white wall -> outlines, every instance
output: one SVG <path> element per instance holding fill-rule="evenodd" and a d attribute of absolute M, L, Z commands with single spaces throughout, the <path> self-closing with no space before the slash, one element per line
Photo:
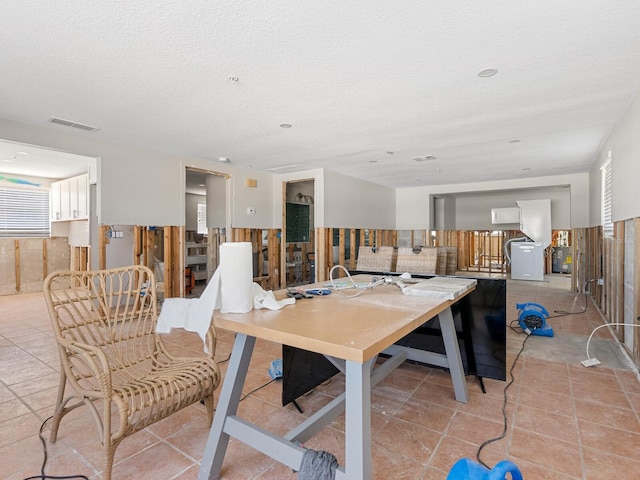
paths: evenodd
<path fill-rule="evenodd" d="M 395 222 L 395 190 L 369 182 L 323 169 L 309 170 L 284 174 L 274 177 L 273 184 L 274 199 L 273 208 L 273 222 L 278 228 L 282 222 L 282 201 L 283 183 L 288 182 L 306 180 L 313 181 L 314 187 L 314 227 L 349 228 L 393 229 Z"/>
<path fill-rule="evenodd" d="M 237 228 L 254 228 L 263 229 L 274 228 L 272 211 L 273 197 L 273 180 L 271 174 L 256 171 L 244 168 L 242 169 L 235 169 L 231 177 L 231 226 Z M 257 180 L 257 187 L 255 188 L 246 186 L 246 180 Z M 254 209 L 256 213 L 251 215 L 246 212 L 248 208 Z M 275 227 L 280 227 L 281 220 Z"/>
<path fill-rule="evenodd" d="M 395 229 L 396 200 L 395 190 L 351 177 L 325 170 L 324 175 L 324 226 L 338 228 Z"/>
<path fill-rule="evenodd" d="M 227 185 L 227 181 L 225 177 L 217 175 L 207 175 L 206 180 L 206 220 L 207 228 L 222 228 L 226 227 L 226 217 L 227 207 L 226 209 L 227 197 L 226 191 Z"/>
<path fill-rule="evenodd" d="M 552 202 L 552 222 L 560 229 L 586 227 L 589 222 L 589 172 L 570 175 L 563 175 L 501 181 L 405 188 L 396 190 L 396 229 L 405 230 L 433 229 L 433 210 L 430 204 L 430 196 L 440 196 L 450 194 L 456 195 L 456 229 L 490 229 L 490 208 L 499 207 L 514 206 L 515 200 L 524 200 L 523 195 L 534 195 L 534 198 L 549 198 L 547 192 L 556 190 L 569 192 L 558 194 L 563 200 L 567 194 L 569 201 L 554 206 Z M 497 204 L 499 200 L 508 204 Z M 554 211 L 557 219 L 553 220 Z M 483 206 L 482 202 L 489 202 Z M 568 205 L 570 210 L 566 211 Z"/>
<path fill-rule="evenodd" d="M 521 200 L 551 199 L 551 229 L 565 230 L 571 228 L 571 203 L 570 192 L 568 188 L 552 187 L 554 188 L 526 189 L 515 191 L 511 190 L 499 192 L 478 192 L 474 194 L 458 196 L 456 204 L 456 229 L 463 230 L 489 230 L 496 229 L 500 230 L 519 229 L 519 224 L 492 225 L 491 220 L 491 208 L 499 208 L 516 207 L 516 201 Z"/>
<path fill-rule="evenodd" d="M 23 124 L 0 118 L 0 138 L 4 139 L 58 150 L 98 158 L 98 222 L 104 224 L 149 225 L 185 225 L 185 191 L 186 167 L 193 167 L 231 175 L 231 205 L 229 206 L 232 226 L 239 227 L 272 228 L 272 180 L 270 175 L 209 160 L 181 157 L 126 145 L 112 143 L 101 139 L 100 132 L 71 132 L 63 127 L 54 126 L 42 127 Z M 257 179 L 259 188 L 249 188 L 244 185 L 247 178 Z M 257 214 L 253 216 L 246 216 L 247 206 L 256 206 Z"/>
<path fill-rule="evenodd" d="M 640 195 L 638 194 L 640 177 L 640 96 L 637 94 L 627 110 L 604 144 L 590 172 L 590 187 L 591 191 L 590 204 L 590 226 L 601 225 L 601 177 L 600 168 L 607 159 L 609 150 L 611 151 L 612 197 L 612 218 L 614 222 L 634 218 L 640 216 Z"/>
<path fill-rule="evenodd" d="M 197 231 L 197 209 L 198 204 L 206 204 L 207 200 L 207 195 L 190 194 L 186 193 L 185 218 L 185 229 L 188 230 Z"/>

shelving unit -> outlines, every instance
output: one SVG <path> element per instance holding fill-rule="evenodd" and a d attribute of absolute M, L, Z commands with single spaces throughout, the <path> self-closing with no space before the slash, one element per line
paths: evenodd
<path fill-rule="evenodd" d="M 195 277 L 195 281 L 203 280 L 207 281 L 207 244 L 203 243 L 187 242 L 185 245 L 185 266 L 190 267 Z"/>

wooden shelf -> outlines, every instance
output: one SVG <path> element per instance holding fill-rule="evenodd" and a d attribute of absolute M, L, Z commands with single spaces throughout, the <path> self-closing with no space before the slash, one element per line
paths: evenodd
<path fill-rule="evenodd" d="M 203 243 L 187 242 L 185 245 L 185 266 L 190 268 L 194 276 L 196 281 L 201 280 L 207 280 L 207 244 Z"/>

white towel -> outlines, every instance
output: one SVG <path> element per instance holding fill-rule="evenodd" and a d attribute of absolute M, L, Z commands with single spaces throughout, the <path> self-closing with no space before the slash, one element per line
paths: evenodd
<path fill-rule="evenodd" d="M 206 334 L 209 328 L 214 310 L 219 309 L 221 304 L 220 287 L 220 269 L 217 269 L 209 283 L 199 298 L 168 298 L 164 300 L 156 327 L 156 333 L 169 333 L 172 328 L 182 328 L 188 331 L 196 332 L 202 339 L 205 342 Z M 206 345 L 204 342 L 204 349 L 206 353 L 209 353 Z"/>
<path fill-rule="evenodd" d="M 203 339 L 205 353 L 209 353 L 205 342 L 206 334 L 210 326 L 214 311 L 222 307 L 220 269 L 218 268 L 200 298 L 168 298 L 164 300 L 156 327 L 156 333 L 169 333 L 172 328 L 182 328 L 188 331 L 195 332 Z M 288 305 L 295 303 L 295 299 L 289 298 L 277 302 L 272 291 L 265 291 L 261 286 L 254 282 L 252 287 L 253 299 L 253 308 L 258 309 L 265 308 L 276 310 Z"/>

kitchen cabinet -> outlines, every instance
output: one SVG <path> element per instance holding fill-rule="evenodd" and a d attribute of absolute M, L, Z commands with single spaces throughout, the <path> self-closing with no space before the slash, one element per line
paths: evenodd
<path fill-rule="evenodd" d="M 88 174 L 78 176 L 51 183 L 51 221 L 65 221 L 87 219 L 89 215 Z"/>

